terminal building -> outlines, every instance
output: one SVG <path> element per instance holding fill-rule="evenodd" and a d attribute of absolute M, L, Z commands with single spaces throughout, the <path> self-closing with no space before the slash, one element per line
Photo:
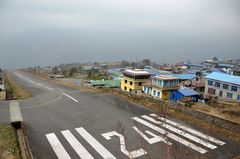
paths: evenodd
<path fill-rule="evenodd" d="M 224 99 L 238 101 L 240 102 L 240 76 L 236 76 L 223 73 L 215 72 L 213 72 L 205 77 L 205 96 L 216 96 L 220 99 Z"/>
<path fill-rule="evenodd" d="M 123 91 L 132 92 L 134 91 L 136 93 L 140 91 L 141 93 L 143 86 L 151 76 L 151 74 L 145 71 L 140 70 L 136 69 L 134 70 L 127 70 L 123 71 L 123 76 L 121 82 L 121 88 Z"/>
<path fill-rule="evenodd" d="M 152 77 L 152 79 L 151 83 L 147 83 L 143 86 L 143 90 L 145 93 L 157 98 L 164 100 L 172 99 L 176 98 L 174 97 L 176 93 L 176 92 L 179 88 L 179 79 L 177 77 L 167 76 L 154 76 L 156 77 Z"/>

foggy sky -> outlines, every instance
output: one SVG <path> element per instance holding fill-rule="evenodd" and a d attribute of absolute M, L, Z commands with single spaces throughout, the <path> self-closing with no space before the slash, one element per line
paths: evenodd
<path fill-rule="evenodd" d="M 194 62 L 212 58 L 214 56 L 221 58 L 240 58 L 240 0 L 84 0 L 0 0 L 0 67 L 9 68 L 15 68 L 42 65 L 54 65 L 62 63 L 97 61 L 101 62 L 106 61 L 116 61 L 127 60 L 136 61 L 148 58 L 155 62 L 164 63 L 175 63 L 184 60 L 190 60 Z"/>

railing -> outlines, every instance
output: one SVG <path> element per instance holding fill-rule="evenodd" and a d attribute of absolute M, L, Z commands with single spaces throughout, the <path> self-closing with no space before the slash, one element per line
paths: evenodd
<path fill-rule="evenodd" d="M 156 87 L 163 90 L 167 90 L 178 89 L 181 87 L 179 86 L 162 86 L 154 84 L 152 84 L 152 87 Z"/>

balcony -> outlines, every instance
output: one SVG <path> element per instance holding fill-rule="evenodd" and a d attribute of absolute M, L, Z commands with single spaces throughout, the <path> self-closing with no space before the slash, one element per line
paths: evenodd
<path fill-rule="evenodd" d="M 180 86 L 161 86 L 156 84 L 152 84 L 152 87 L 155 87 L 162 90 L 175 90 L 180 89 Z"/>

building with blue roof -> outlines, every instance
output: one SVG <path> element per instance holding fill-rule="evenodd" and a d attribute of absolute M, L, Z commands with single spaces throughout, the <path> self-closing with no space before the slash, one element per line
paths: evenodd
<path fill-rule="evenodd" d="M 221 99 L 225 99 L 239 101 L 240 103 L 240 76 L 236 76 L 218 72 L 212 72 L 212 73 L 206 76 L 205 77 L 206 82 L 205 87 L 205 96 L 216 96 Z"/>
<path fill-rule="evenodd" d="M 167 75 L 172 74 L 168 71 L 165 71 L 153 68 L 151 69 L 144 69 L 145 71 L 150 73 L 152 77 L 162 75 Z"/>
<path fill-rule="evenodd" d="M 179 90 L 178 90 L 172 93 L 170 97 L 170 100 L 177 101 L 185 97 L 189 97 L 197 99 L 199 97 L 199 93 L 195 91 L 192 89 L 181 89 Z"/>
<path fill-rule="evenodd" d="M 183 81 L 190 80 L 195 78 L 195 74 L 173 74 L 170 76 L 178 78 L 180 81 L 180 82 Z"/>

